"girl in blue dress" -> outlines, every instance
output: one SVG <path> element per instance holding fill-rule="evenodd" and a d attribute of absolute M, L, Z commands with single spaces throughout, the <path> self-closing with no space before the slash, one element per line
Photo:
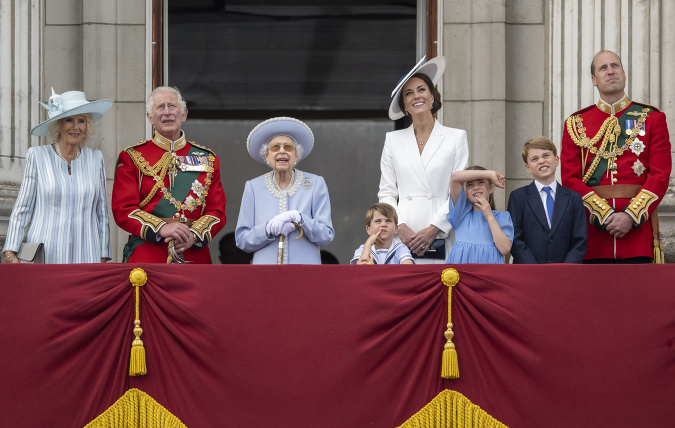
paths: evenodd
<path fill-rule="evenodd" d="M 495 171 L 491 171 L 479 166 L 472 166 L 463 171 L 452 172 L 450 191 L 449 213 L 447 217 L 455 231 L 456 240 L 445 263 L 464 263 L 503 264 L 505 255 L 510 252 L 514 235 L 513 224 L 509 212 L 495 210 L 493 194 L 494 186 L 504 188 L 505 180 L 504 176 Z"/>

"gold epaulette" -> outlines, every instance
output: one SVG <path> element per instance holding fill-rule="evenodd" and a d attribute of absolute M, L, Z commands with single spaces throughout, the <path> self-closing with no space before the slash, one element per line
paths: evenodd
<path fill-rule="evenodd" d="M 159 218 L 154 215 L 140 209 L 138 209 L 131 212 L 128 216 L 130 218 L 135 219 L 141 222 L 142 226 L 140 237 L 147 241 L 147 234 L 148 228 L 151 228 L 156 235 L 160 227 L 166 223 L 165 221 Z"/>
<path fill-rule="evenodd" d="M 585 112 L 595 107 L 596 105 L 594 104 L 579 110 L 570 115 L 569 117 L 575 116 Z"/>
<path fill-rule="evenodd" d="M 630 202 L 623 211 L 631 216 L 636 224 L 641 224 L 649 218 L 648 208 L 654 201 L 658 200 L 658 196 L 653 193 L 646 190 L 642 189 Z"/>
<path fill-rule="evenodd" d="M 216 156 L 215 152 L 212 150 L 208 148 L 195 143 L 196 142 L 188 141 L 188 143 L 195 147 L 199 148 L 203 150 L 208 151 L 211 155 Z"/>
<path fill-rule="evenodd" d="M 218 218 L 208 215 L 204 215 L 194 222 L 190 227 L 190 228 L 197 236 L 200 240 L 204 242 L 209 243 L 211 239 L 211 233 L 210 233 L 212 226 L 220 222 Z"/>
<path fill-rule="evenodd" d="M 604 199 L 599 196 L 593 191 L 591 191 L 582 198 L 583 203 L 590 212 L 590 220 L 592 224 L 603 225 L 605 221 L 611 214 L 615 212 L 614 208 Z M 597 223 L 593 222 L 594 217 L 597 221 Z"/>
<path fill-rule="evenodd" d="M 153 140 L 143 140 L 136 144 L 126 147 L 126 148 L 122 150 L 125 151 L 128 153 L 128 150 L 139 146 L 151 141 Z"/>
<path fill-rule="evenodd" d="M 651 105 L 645 103 L 637 102 L 633 101 L 633 103 L 641 106 L 649 108 L 657 112 L 661 112 L 661 110 Z"/>

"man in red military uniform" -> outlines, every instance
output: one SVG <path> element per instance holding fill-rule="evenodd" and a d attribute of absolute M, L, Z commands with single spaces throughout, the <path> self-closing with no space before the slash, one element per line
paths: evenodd
<path fill-rule="evenodd" d="M 186 105 L 178 89 L 167 87 L 158 87 L 151 93 L 146 104 L 147 116 L 155 130 L 153 138 L 122 150 L 118 158 L 112 196 L 112 209 L 116 223 L 131 235 L 124 249 L 123 262 L 181 263 L 185 262 L 212 263 L 207 244 L 225 224 L 225 197 L 220 179 L 219 158 L 210 150 L 187 141 L 181 127 L 187 116 Z"/>
<path fill-rule="evenodd" d="M 658 234 L 658 219 L 656 208 L 663 198 L 668 187 L 671 165 L 670 143 L 665 114 L 654 107 L 630 101 L 625 93 L 626 76 L 620 58 L 611 51 L 601 51 L 595 55 L 591 67 L 592 80 L 600 95 L 598 103 L 575 113 L 566 120 L 563 132 L 561 155 L 562 184 L 581 194 L 589 214 L 588 243 L 584 263 L 637 263 L 663 260 Z"/>

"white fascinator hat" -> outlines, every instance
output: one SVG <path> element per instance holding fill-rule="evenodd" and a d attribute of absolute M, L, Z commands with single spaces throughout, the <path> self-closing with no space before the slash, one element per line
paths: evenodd
<path fill-rule="evenodd" d="M 401 110 L 399 104 L 399 99 L 400 93 L 404 85 L 414 74 L 419 73 L 423 74 L 429 77 L 434 85 L 435 86 L 440 80 L 446 65 L 446 58 L 443 56 L 439 56 L 425 62 L 427 56 L 424 56 L 410 72 L 403 77 L 398 83 L 391 94 L 392 98 L 389 110 L 389 115 L 390 119 L 395 120 L 402 118 L 404 114 Z"/>
<path fill-rule="evenodd" d="M 70 91 L 60 94 L 56 94 L 52 87 L 52 94 L 47 104 L 40 103 L 48 112 L 49 118 L 38 125 L 31 129 L 31 134 L 37 136 L 49 136 L 48 124 L 63 118 L 81 114 L 90 114 L 94 122 L 98 121 L 113 106 L 113 101 L 109 99 L 90 101 L 87 100 L 84 92 L 78 91 Z"/>

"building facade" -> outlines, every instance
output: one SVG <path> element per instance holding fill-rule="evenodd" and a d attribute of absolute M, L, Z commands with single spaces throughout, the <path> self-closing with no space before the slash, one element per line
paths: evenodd
<path fill-rule="evenodd" d="M 675 130 L 675 82 L 671 79 L 675 60 L 675 30 L 666 23 L 675 18 L 675 2 L 663 0 L 584 1 L 570 0 L 439 0 L 435 3 L 419 0 L 418 12 L 422 15 L 432 8 L 437 12 L 436 33 L 427 38 L 426 19 L 418 19 L 418 44 L 434 43 L 438 52 L 448 58 L 448 65 L 440 89 L 445 102 L 438 119 L 447 125 L 468 130 L 471 163 L 506 172 L 507 190 L 497 194 L 498 208 L 503 209 L 508 192 L 531 181 L 519 155 L 523 143 L 532 136 L 546 135 L 559 146 L 565 117 L 598 100 L 588 70 L 594 53 L 605 48 L 619 53 L 628 76 L 627 91 L 629 98 L 657 106 L 666 113 L 672 141 Z M 116 104 L 100 123 L 90 145 L 104 152 L 109 193 L 112 188 L 115 162 L 119 151 L 149 136 L 150 130 L 145 115 L 145 99 L 153 85 L 153 14 L 159 1 L 115 0 L 0 0 L 0 215 L 0 244 L 4 243 L 6 227 L 21 180 L 27 148 L 46 142 L 30 135 L 29 129 L 47 116 L 37 102 L 48 100 L 52 86 L 58 94 L 67 90 L 83 90 L 90 99 L 111 98 Z M 336 240 L 330 248 L 344 264 L 365 238 L 363 212 L 375 201 L 379 176 L 379 159 L 385 132 L 392 126 L 382 115 L 382 120 L 344 122 L 316 121 L 309 124 L 322 139 L 321 146 L 344 145 L 349 170 L 368 171 L 357 179 L 371 190 L 355 194 L 355 183 L 346 178 L 344 165 L 336 165 L 318 155 L 306 170 L 325 175 L 331 193 Z M 250 166 L 234 161 L 222 174 L 228 199 L 226 232 L 235 229 L 242 180 L 254 178 Z M 667 261 L 675 261 L 675 184 L 671 176 L 670 189 L 659 207 L 662 237 Z M 222 147 L 214 147 L 221 157 L 232 149 L 244 153 L 246 136 L 256 121 L 229 123 Z M 119 261 L 126 236 L 113 222 L 111 229 L 113 261 Z M 188 120 L 185 131 L 201 137 L 199 127 L 207 128 L 213 124 Z M 344 131 L 335 135 L 336 126 Z"/>

